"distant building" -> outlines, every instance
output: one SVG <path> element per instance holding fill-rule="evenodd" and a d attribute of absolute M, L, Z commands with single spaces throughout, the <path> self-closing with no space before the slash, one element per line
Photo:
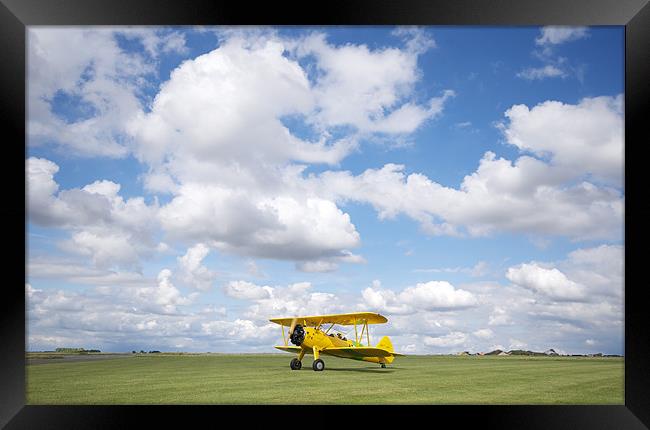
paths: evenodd
<path fill-rule="evenodd" d="M 509 356 L 510 354 L 510 353 L 503 351 L 500 352 L 496 355 L 501 356 Z"/>

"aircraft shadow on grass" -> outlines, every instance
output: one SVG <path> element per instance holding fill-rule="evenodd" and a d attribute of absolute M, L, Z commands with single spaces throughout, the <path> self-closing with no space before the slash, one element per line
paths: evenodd
<path fill-rule="evenodd" d="M 367 368 L 329 368 L 328 371 L 332 371 L 337 372 L 335 371 L 350 372 L 374 373 L 390 373 L 394 372 L 399 369 L 391 368 L 383 369 L 369 368 L 365 367 Z"/>

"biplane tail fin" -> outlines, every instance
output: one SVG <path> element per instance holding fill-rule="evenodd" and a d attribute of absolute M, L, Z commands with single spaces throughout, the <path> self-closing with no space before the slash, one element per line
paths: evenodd
<path fill-rule="evenodd" d="M 376 346 L 378 348 L 383 349 L 392 353 L 393 351 L 393 345 L 388 336 L 384 336 L 379 342 Z M 384 358 L 384 359 L 389 365 L 394 360 L 394 356 L 389 356 Z"/>
<path fill-rule="evenodd" d="M 393 346 L 388 336 L 384 336 L 375 347 L 380 348 L 389 351 L 389 352 L 393 352 Z"/>

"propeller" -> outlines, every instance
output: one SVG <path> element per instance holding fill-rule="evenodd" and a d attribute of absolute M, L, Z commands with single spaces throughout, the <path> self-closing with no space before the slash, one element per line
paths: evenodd
<path fill-rule="evenodd" d="M 292 321 L 288 332 L 289 336 L 291 336 L 294 330 L 297 323 L 297 318 L 294 318 Z"/>
<path fill-rule="evenodd" d="M 304 339 L 305 335 L 305 331 L 301 324 L 297 324 L 297 320 L 295 317 L 292 321 L 289 331 L 289 337 L 291 341 L 294 345 L 300 346 Z"/>

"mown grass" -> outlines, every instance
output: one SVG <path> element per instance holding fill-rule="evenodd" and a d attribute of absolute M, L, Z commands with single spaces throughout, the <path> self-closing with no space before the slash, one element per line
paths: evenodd
<path fill-rule="evenodd" d="M 302 371 L 290 371 L 289 366 L 291 355 L 262 354 L 256 355 L 144 355 L 95 361 L 63 363 L 56 360 L 49 364 L 27 365 L 27 404 L 307 404 L 543 404 L 624 404 L 624 363 L 622 358 L 417 356 L 399 357 L 389 368 L 380 369 L 378 365 L 324 356 L 326 367 L 325 372 L 313 372 L 310 359 L 304 359 Z"/>

